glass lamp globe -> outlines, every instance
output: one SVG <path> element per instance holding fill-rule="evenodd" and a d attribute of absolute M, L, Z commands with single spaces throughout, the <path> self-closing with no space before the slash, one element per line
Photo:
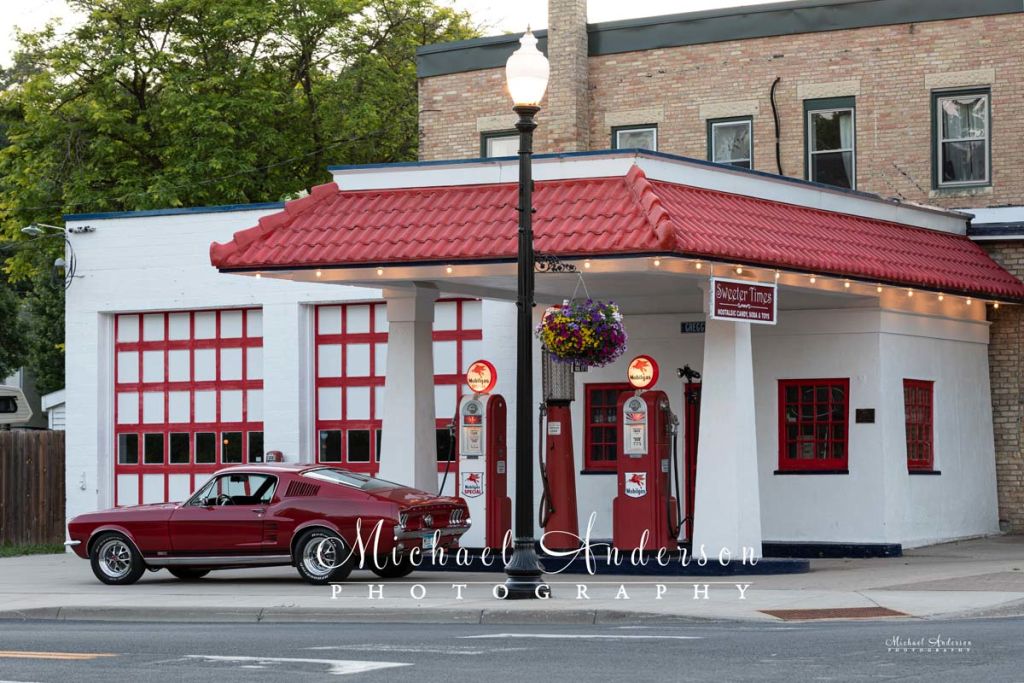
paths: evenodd
<path fill-rule="evenodd" d="M 537 40 L 529 29 L 521 38 L 519 48 L 509 58 L 506 65 L 506 74 L 508 89 L 515 106 L 539 106 L 547 86 L 549 74 L 549 64 L 547 59 L 537 48 Z"/>

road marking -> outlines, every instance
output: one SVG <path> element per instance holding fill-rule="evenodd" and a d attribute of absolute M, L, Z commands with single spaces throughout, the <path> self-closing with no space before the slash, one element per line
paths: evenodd
<path fill-rule="evenodd" d="M 0 658 L 42 659 L 59 660 L 90 660 L 105 657 L 113 657 L 118 655 L 111 653 L 80 653 L 58 652 L 18 651 L 6 651 L 0 650 Z"/>
<path fill-rule="evenodd" d="M 638 635 L 616 634 L 611 635 L 601 634 L 555 634 L 533 633 L 500 633 L 498 634 L 484 634 L 460 637 L 466 639 L 489 639 L 512 638 L 555 639 L 612 639 L 616 640 L 627 639 L 685 640 L 700 639 L 704 637 L 696 636 L 654 635 Z"/>
<path fill-rule="evenodd" d="M 263 665 L 270 663 L 298 663 L 321 664 L 328 667 L 327 673 L 331 675 L 345 675 L 368 672 L 381 669 L 409 666 L 412 664 L 406 663 L 366 661 L 358 660 L 343 660 L 300 658 L 287 658 L 243 656 L 198 655 L 186 655 L 185 657 L 191 659 L 201 659 L 207 662 L 225 662 L 242 664 L 244 666 L 252 663 Z"/>
<path fill-rule="evenodd" d="M 323 651 L 332 650 L 410 653 L 425 654 L 436 654 L 458 656 L 469 656 L 482 655 L 500 652 L 510 652 L 527 650 L 525 647 L 489 647 L 443 646 L 439 647 L 423 646 L 409 646 L 374 644 L 364 645 L 340 645 L 307 647 L 303 650 Z"/>

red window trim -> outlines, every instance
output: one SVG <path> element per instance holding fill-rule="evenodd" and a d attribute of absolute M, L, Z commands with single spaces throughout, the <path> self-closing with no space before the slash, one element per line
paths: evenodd
<path fill-rule="evenodd" d="M 907 464 L 908 470 L 917 472 L 934 470 L 934 381 L 930 380 L 905 379 L 903 381 L 904 394 L 905 428 L 905 437 Z M 910 407 L 907 403 L 907 389 L 923 389 L 927 391 L 927 416 L 924 421 L 912 423 L 910 419 Z M 910 427 L 912 426 L 927 426 L 927 438 L 919 438 L 915 440 L 918 444 L 924 446 L 927 457 L 923 459 L 911 459 L 911 446 Z M 926 407 L 922 404 L 914 407 Z"/>
<path fill-rule="evenodd" d="M 138 479 L 137 501 L 145 503 L 143 474 L 163 475 L 164 501 L 169 499 L 170 475 L 190 474 L 190 491 L 194 490 L 203 477 L 231 463 L 222 463 L 223 433 L 242 433 L 241 463 L 249 463 L 249 435 L 255 432 L 264 433 L 264 421 L 249 421 L 248 390 L 263 390 L 263 379 L 248 379 L 248 348 L 263 348 L 263 337 L 249 336 L 249 316 L 251 312 L 263 312 L 260 307 L 120 312 L 114 315 L 113 402 L 113 486 L 115 507 L 121 504 L 118 493 L 118 475 L 136 475 Z M 237 390 L 242 392 L 242 422 L 195 422 L 195 391 L 217 391 L 216 410 L 220 416 L 220 391 Z M 190 394 L 190 421 L 185 423 L 169 423 L 169 392 L 187 390 Z M 242 380 L 221 380 L 221 349 L 242 348 Z M 195 350 L 215 349 L 215 380 L 195 381 Z M 138 424 L 122 424 L 118 422 L 118 393 L 138 393 Z M 164 422 L 150 424 L 144 422 L 144 396 L 145 392 L 163 392 Z M 175 350 L 189 350 L 189 380 L 170 382 L 169 352 Z M 163 380 L 158 382 L 144 382 L 143 351 L 158 351 L 163 353 Z M 196 435 L 200 433 L 215 433 L 216 448 L 215 463 L 196 463 Z M 118 382 L 119 352 L 134 352 L 138 353 L 137 382 Z M 189 463 L 170 463 L 170 434 L 189 434 Z M 122 434 L 138 435 L 137 463 L 120 463 L 119 438 Z M 163 459 L 161 463 L 145 463 L 145 438 L 146 434 L 161 434 L 163 443 Z M 216 314 L 214 338 L 197 339 L 195 335 L 196 313 L 212 313 Z M 221 313 L 242 312 L 240 337 L 223 337 L 221 333 Z M 189 339 L 170 340 L 170 315 L 185 314 L 189 316 Z M 144 341 L 144 318 L 153 315 L 163 316 L 163 340 Z M 136 341 L 118 341 L 121 318 L 135 315 L 138 319 L 138 337 Z"/>
<path fill-rule="evenodd" d="M 628 383 L 614 382 L 596 382 L 584 384 L 584 413 L 583 417 L 584 437 L 584 472 L 588 473 L 609 472 L 617 471 L 617 451 L 613 460 L 594 460 L 592 452 L 593 443 L 591 427 L 607 426 L 606 422 L 601 424 L 591 422 L 592 392 L 612 390 L 631 391 L 632 387 Z M 620 429 L 621 425 L 616 421 L 615 428 Z M 620 435 L 616 432 L 616 444 Z"/>
<path fill-rule="evenodd" d="M 798 379 L 778 379 L 778 469 L 779 473 L 826 471 L 840 472 L 848 470 L 850 423 L 849 419 L 850 403 L 850 378 L 798 378 Z M 788 459 L 787 452 L 786 389 L 792 386 L 809 386 L 817 387 L 822 386 L 842 386 L 844 394 L 843 433 L 843 454 L 841 458 Z M 838 422 L 827 421 L 829 428 Z M 817 445 L 817 436 L 814 441 Z"/>
<path fill-rule="evenodd" d="M 320 431 L 341 430 L 341 461 L 326 461 L 356 471 L 374 475 L 379 471 L 380 455 L 378 451 L 376 433 L 382 429 L 382 413 L 377 406 L 376 387 L 384 387 L 385 377 L 377 374 L 373 344 L 387 344 L 387 331 L 377 331 L 377 307 L 387 305 L 382 300 L 323 303 L 316 306 L 314 316 L 314 459 L 320 463 Z M 339 344 L 342 348 L 341 368 L 347 368 L 347 343 L 367 343 L 371 345 L 369 375 L 362 377 L 319 378 L 319 356 L 318 347 L 322 344 Z M 323 387 L 342 387 L 342 416 L 347 414 L 345 387 L 361 386 L 370 388 L 370 419 L 352 420 L 320 420 L 319 415 L 319 389 Z M 456 341 L 456 368 L 464 368 L 467 360 L 462 342 L 482 340 L 482 328 L 464 328 L 464 306 L 475 299 L 441 298 L 436 303 L 453 302 L 457 304 L 455 329 L 433 331 L 432 341 Z M 348 430 L 371 430 L 371 456 L 369 462 L 347 462 Z M 350 306 L 369 306 L 370 332 L 348 333 L 345 309 Z M 341 334 L 320 334 L 319 322 L 321 308 L 342 308 Z M 464 376 L 460 371 L 452 374 L 434 374 L 434 386 L 455 386 L 457 399 L 464 394 Z M 449 416 L 435 420 L 435 429 L 446 429 L 452 420 Z M 444 472 L 448 462 L 440 459 L 437 464 L 438 472 Z M 453 403 L 449 410 L 453 415 L 457 407 Z"/>

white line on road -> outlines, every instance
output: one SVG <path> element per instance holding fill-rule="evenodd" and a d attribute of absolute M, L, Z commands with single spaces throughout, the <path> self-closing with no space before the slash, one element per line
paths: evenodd
<path fill-rule="evenodd" d="M 334 650 L 400 653 L 435 654 L 458 656 L 466 656 L 483 655 L 498 652 L 522 651 L 528 648 L 522 647 L 515 648 L 507 647 L 489 647 L 483 648 L 479 647 L 453 646 L 434 647 L 426 646 L 403 646 L 379 644 L 368 644 L 364 645 L 338 645 L 305 647 L 304 650 L 321 651 Z"/>
<path fill-rule="evenodd" d="M 335 675 L 344 675 L 362 673 L 382 669 L 406 666 L 411 666 L 409 663 L 382 662 L 355 660 L 342 660 L 299 658 L 258 657 L 250 656 L 193 655 L 192 655 L 184 656 L 190 659 L 200 659 L 210 662 L 225 662 L 243 664 L 254 663 L 264 665 L 270 663 L 300 663 L 321 664 L 328 667 L 328 674 Z"/>
<path fill-rule="evenodd" d="M 610 635 L 602 634 L 555 634 L 533 633 L 500 633 L 498 634 L 484 634 L 469 636 L 462 636 L 463 639 L 488 639 L 511 638 L 556 639 L 610 639 L 614 640 L 627 639 L 654 639 L 661 640 L 665 639 L 680 640 L 703 639 L 697 636 L 655 635 L 640 635 L 614 634 Z"/>

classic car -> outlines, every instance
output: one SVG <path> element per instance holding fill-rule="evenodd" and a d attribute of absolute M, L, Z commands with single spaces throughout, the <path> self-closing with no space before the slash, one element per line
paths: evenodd
<path fill-rule="evenodd" d="M 427 556 L 434 547 L 449 548 L 471 527 L 467 507 L 463 499 L 436 495 L 358 473 L 324 465 L 270 464 L 229 467 L 219 471 L 185 502 L 141 505 L 79 515 L 68 522 L 69 545 L 82 559 L 89 559 L 95 576 L 105 584 L 124 585 L 136 582 L 146 571 L 166 568 L 180 580 L 197 580 L 214 569 L 293 565 L 307 582 L 318 585 L 344 580 L 360 563 L 383 578 L 400 578 L 415 569 L 415 549 Z"/>

